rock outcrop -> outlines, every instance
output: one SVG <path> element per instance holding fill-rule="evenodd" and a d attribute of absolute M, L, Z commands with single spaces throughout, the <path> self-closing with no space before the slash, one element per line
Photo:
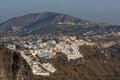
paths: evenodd
<path fill-rule="evenodd" d="M 32 80 L 32 75 L 33 77 L 32 71 L 29 65 L 28 64 L 21 56 L 18 52 L 12 51 L 8 49 L 1 47 L 0 48 L 0 80 Z"/>

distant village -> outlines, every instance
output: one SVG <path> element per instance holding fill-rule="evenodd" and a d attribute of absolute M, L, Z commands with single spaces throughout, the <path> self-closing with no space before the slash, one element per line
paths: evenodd
<path fill-rule="evenodd" d="M 15 42 L 13 43 L 6 43 L 5 46 L 10 49 L 20 52 L 23 57 L 24 57 L 31 67 L 33 71 L 34 74 L 37 75 L 41 75 L 48 76 L 51 74 L 49 73 L 54 73 L 56 70 L 54 66 L 50 63 L 49 62 L 45 63 L 41 63 L 40 64 L 39 59 L 47 59 L 54 58 L 54 55 L 55 57 L 57 53 L 62 53 L 66 55 L 68 59 L 68 61 L 80 58 L 81 58 L 85 57 L 80 53 L 79 46 L 84 45 L 90 45 L 88 46 L 96 45 L 96 44 L 91 42 L 87 42 L 81 39 L 76 39 L 76 38 L 74 35 L 73 37 L 69 36 L 60 36 L 56 37 L 58 36 L 41 37 L 41 38 L 37 36 L 35 37 L 37 38 L 31 38 L 31 36 L 26 37 L 28 38 L 22 38 L 22 40 L 13 41 Z"/>

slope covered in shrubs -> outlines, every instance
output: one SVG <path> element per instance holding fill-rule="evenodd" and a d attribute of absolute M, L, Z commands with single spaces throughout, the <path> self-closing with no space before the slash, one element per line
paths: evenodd
<path fill-rule="evenodd" d="M 44 61 L 49 61 L 53 63 L 57 69 L 56 73 L 52 74 L 50 74 L 52 75 L 48 77 L 38 76 L 34 76 L 34 80 L 119 80 L 120 78 L 120 61 L 119 61 L 116 59 L 113 60 L 113 58 L 114 57 L 110 56 L 116 53 L 111 53 L 108 51 L 104 50 L 99 47 L 95 46 L 90 46 L 82 45 L 84 46 L 80 46 L 80 51 L 84 56 L 84 58 L 82 59 L 78 59 L 74 61 L 67 61 L 67 57 L 63 54 L 59 54 L 54 58 L 50 60 L 46 60 Z"/>

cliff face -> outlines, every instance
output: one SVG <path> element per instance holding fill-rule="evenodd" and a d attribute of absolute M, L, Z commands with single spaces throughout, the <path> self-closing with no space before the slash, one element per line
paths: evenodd
<path fill-rule="evenodd" d="M 16 52 L 13 51 L 13 52 L 10 50 L 3 48 L 0 47 L 0 80 L 32 80 L 32 74 L 33 76 L 31 69 L 28 64 L 21 56 L 21 55 Z"/>

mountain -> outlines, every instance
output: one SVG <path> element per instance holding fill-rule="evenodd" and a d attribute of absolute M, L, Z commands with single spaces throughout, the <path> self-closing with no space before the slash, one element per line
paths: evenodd
<path fill-rule="evenodd" d="M 92 41 L 97 40 L 99 43 L 99 37 L 102 41 L 104 38 L 104 41 L 114 40 L 118 40 L 119 39 L 118 37 L 120 34 L 120 26 L 118 25 L 114 25 L 103 23 L 96 23 L 86 20 L 81 19 L 77 17 L 72 16 L 61 13 L 48 12 L 44 12 L 42 13 L 35 13 L 22 16 L 13 18 L 5 22 L 0 24 L 0 40 L 5 41 L 4 39 L 4 37 L 8 38 L 5 40 L 9 40 L 11 37 L 13 40 L 13 35 L 16 39 L 16 37 L 24 37 L 30 35 L 30 36 L 45 35 L 62 35 L 73 36 L 77 36 L 86 40 Z"/>
<path fill-rule="evenodd" d="M 23 57 L 19 54 L 21 53 L 16 52 L 0 46 L 0 80 L 32 80 L 32 78 L 33 74 L 31 69 L 29 65 L 28 64 L 24 58 L 23 60 Z"/>
<path fill-rule="evenodd" d="M 80 19 L 80 18 L 64 14 L 60 13 L 48 12 L 44 12 L 42 13 L 30 14 L 18 17 L 13 18 L 1 24 L 0 25 L 0 29 L 3 30 L 7 31 L 12 30 L 16 29 L 14 30 L 24 29 L 33 28 L 42 27 L 50 25 L 56 25 L 60 24 L 69 25 L 94 25 L 95 23 L 85 20 Z"/>

